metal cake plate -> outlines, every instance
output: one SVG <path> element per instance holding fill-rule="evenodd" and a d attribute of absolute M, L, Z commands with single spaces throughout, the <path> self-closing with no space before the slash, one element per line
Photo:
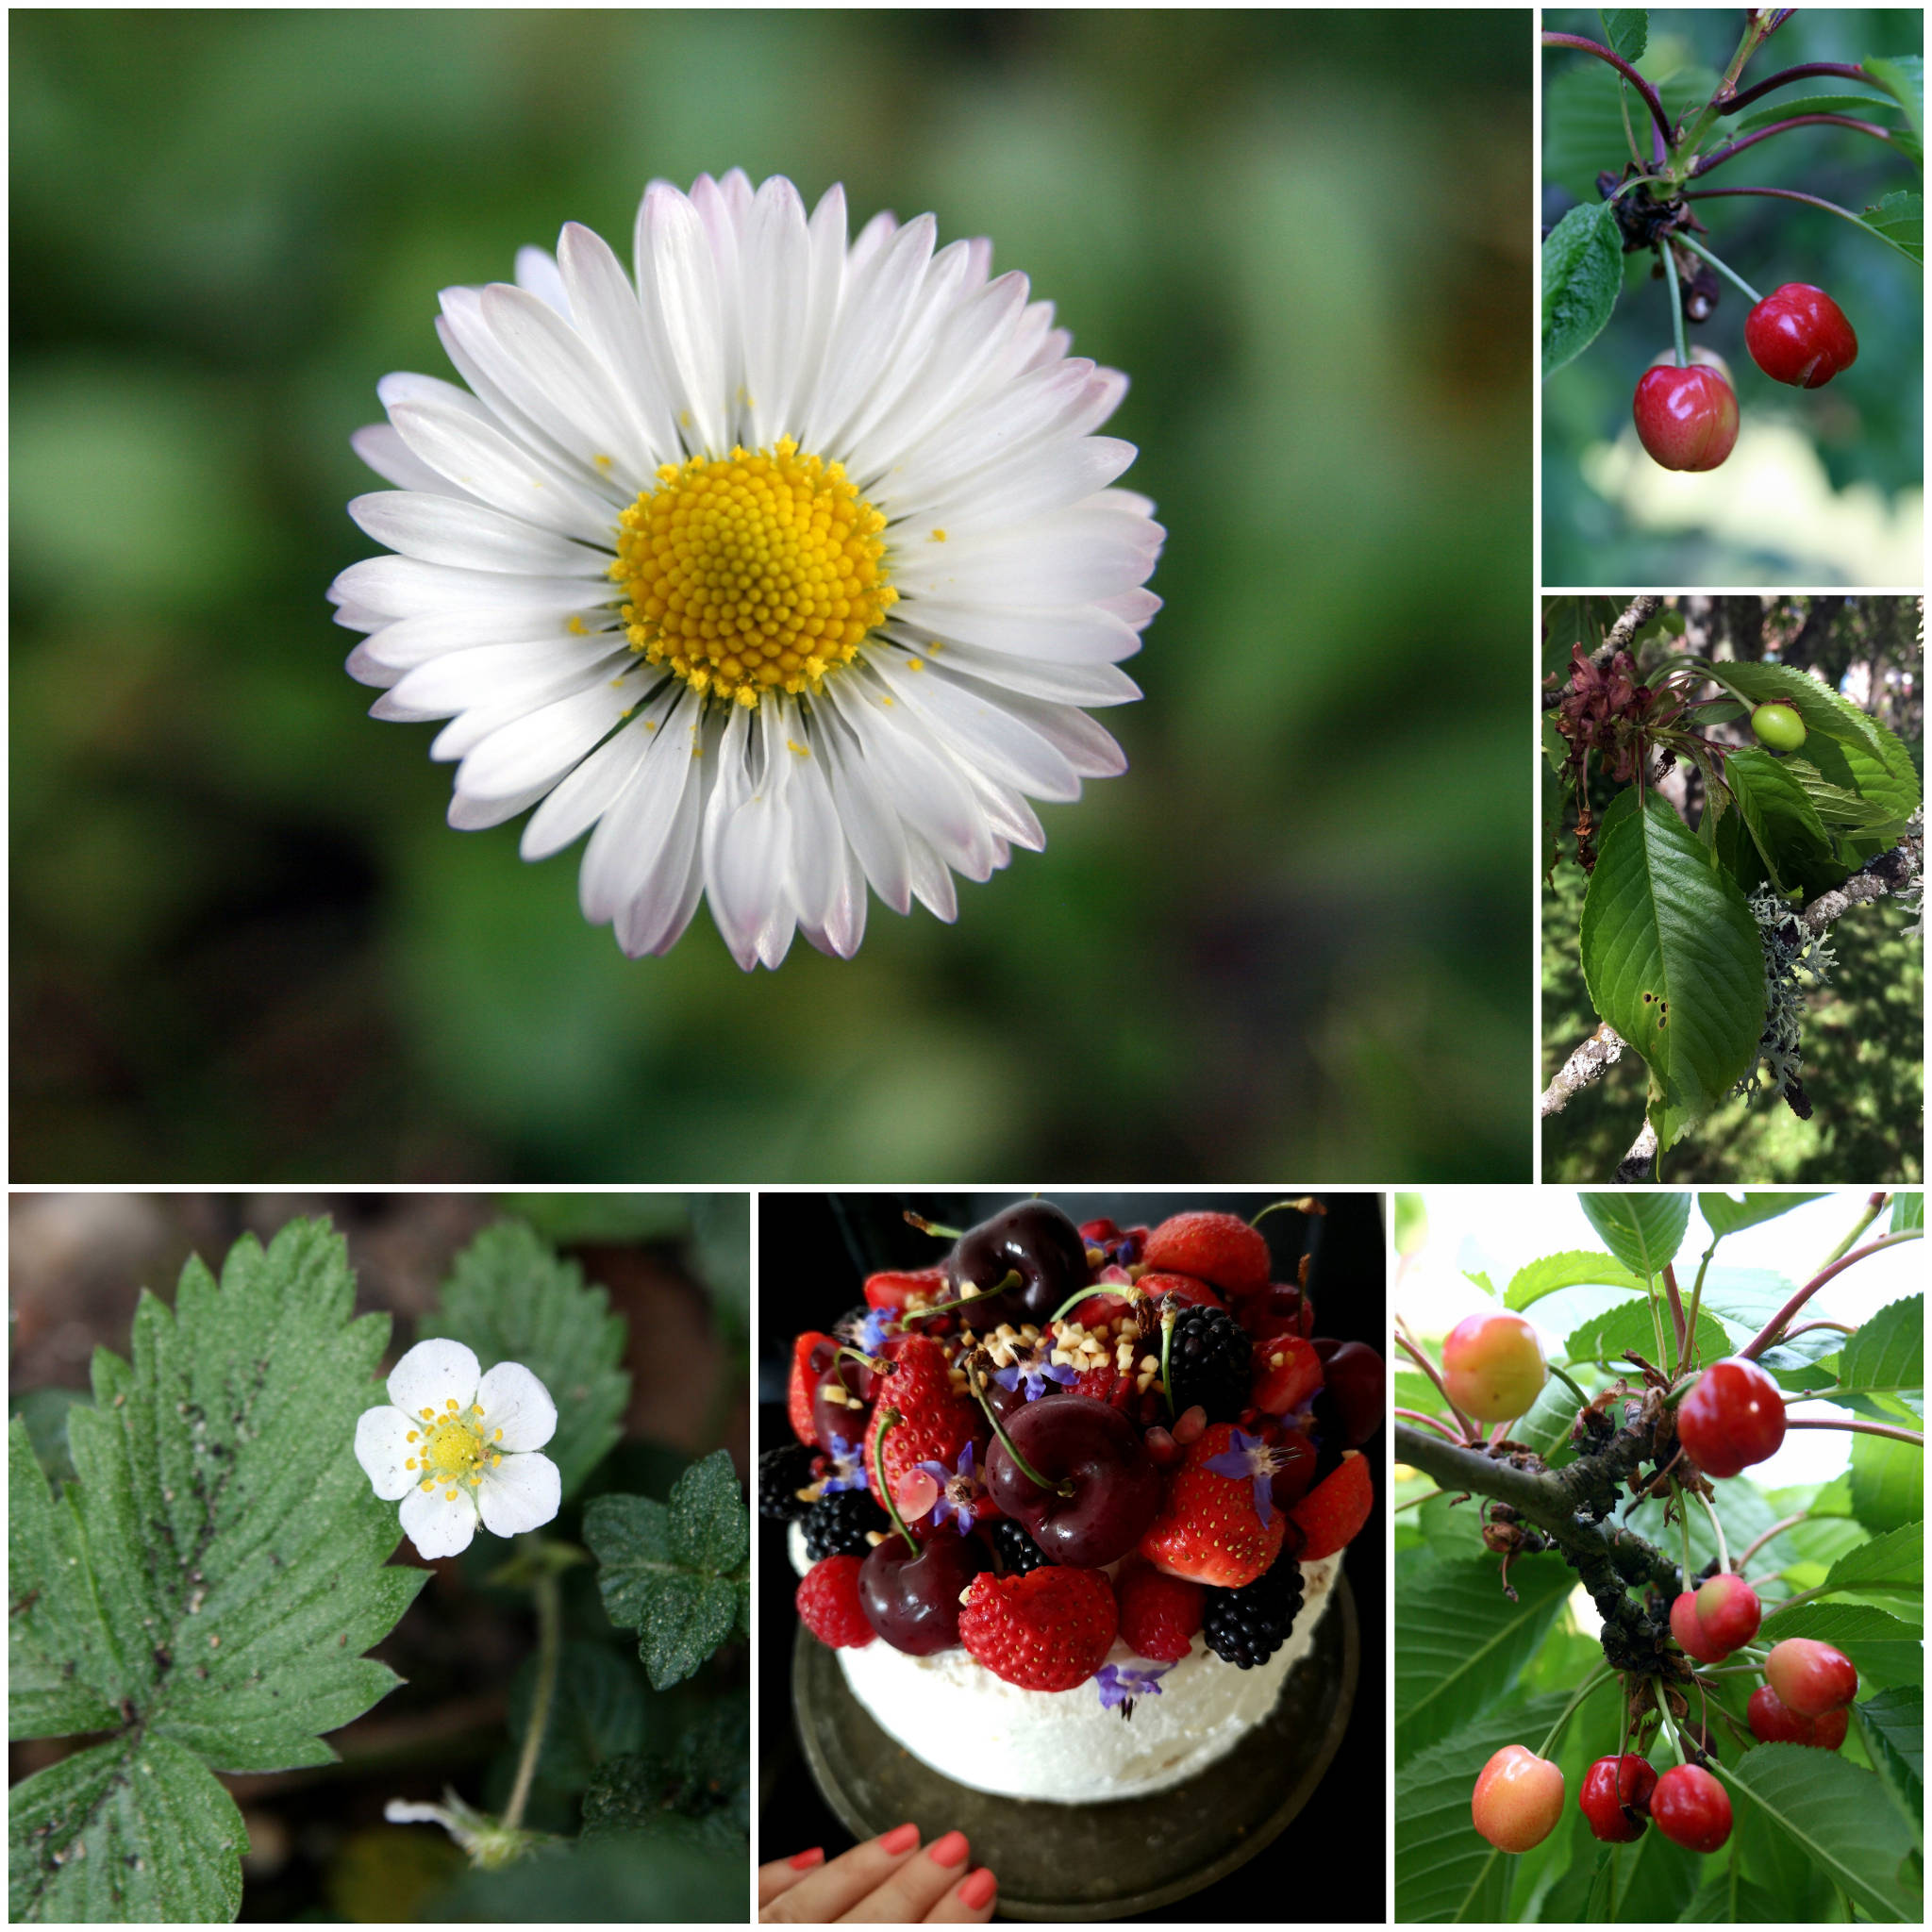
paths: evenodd
<path fill-rule="evenodd" d="M 857 1839 L 872 1838 L 910 1818 L 927 1841 L 955 1827 L 970 1839 L 973 1858 L 998 1874 L 1000 1916 L 1029 1921 L 1114 1920 L 1168 1905 L 1222 1879 L 1265 1848 L 1308 1801 L 1338 1749 L 1352 1709 L 1360 1660 L 1355 1604 L 1344 1574 L 1309 1654 L 1291 1674 L 1274 1712 L 1225 1756 L 1191 1779 L 1146 1798 L 1072 1806 L 999 1797 L 964 1787 L 938 1774 L 884 1733 L 850 1692 L 834 1652 L 798 1627 L 792 1666 L 793 1711 L 811 1774 L 827 1803 Z"/>

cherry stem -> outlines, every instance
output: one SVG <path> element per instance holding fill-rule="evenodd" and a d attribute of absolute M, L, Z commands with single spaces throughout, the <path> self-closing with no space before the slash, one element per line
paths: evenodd
<path fill-rule="evenodd" d="M 1689 365 L 1681 294 L 1676 266 L 1670 240 L 1666 238 L 1657 244 L 1659 257 L 1665 268 L 1669 286 L 1676 367 L 1681 369 Z"/>
<path fill-rule="evenodd" d="M 1849 1419 L 1813 1419 L 1798 1418 L 1787 1415 L 1786 1428 L 1839 1429 L 1873 1435 L 1904 1441 L 1924 1447 L 1924 1435 L 1899 1426 Z"/>
<path fill-rule="evenodd" d="M 1423 1371 L 1441 1394 L 1451 1415 L 1460 1428 L 1465 1441 L 1474 1441 L 1480 1433 L 1451 1399 L 1437 1369 L 1423 1351 L 1411 1341 L 1406 1331 L 1406 1324 L 1397 1317 L 1394 1340 L 1411 1357 Z"/>
<path fill-rule="evenodd" d="M 1800 1512 L 1776 1523 L 1753 1541 L 1739 1557 L 1737 1567 L 1740 1574 L 1757 1551 L 1775 1537 L 1807 1520 L 1809 1512 Z"/>
<path fill-rule="evenodd" d="M 1437 1431 L 1446 1439 L 1459 1446 L 1467 1446 L 1466 1439 L 1459 1437 L 1444 1423 L 1424 1413 L 1398 1407 L 1393 1409 L 1394 1414 L 1410 1421 L 1420 1423 Z"/>
<path fill-rule="evenodd" d="M 910 1210 L 906 1210 L 903 1217 L 908 1224 L 922 1232 L 937 1238 L 957 1241 L 963 1238 L 961 1231 L 950 1228 L 931 1222 Z"/>
<path fill-rule="evenodd" d="M 1685 1490 L 1680 1483 L 1676 1487 L 1679 1522 L 1683 1554 L 1682 1582 L 1685 1591 L 1691 1590 L 1695 1573 L 1695 1568 L 1688 1524 L 1688 1509 L 1684 1504 Z"/>
<path fill-rule="evenodd" d="M 1724 115 L 1732 114 L 1769 92 L 1804 79 L 1823 77 L 1834 77 L 1869 82 L 1870 78 L 1860 65 L 1833 62 L 1813 62 L 1796 65 L 1774 74 L 1747 89 L 1725 97 L 1720 92 Z"/>
<path fill-rule="evenodd" d="M 1794 1594 L 1776 1606 L 1776 1612 L 1779 1613 L 1818 1598 L 1826 1593 L 1826 1585 L 1820 1585 Z M 1751 1654 L 1755 1656 L 1760 1654 L 1754 1650 Z"/>
<path fill-rule="evenodd" d="M 1676 1355 L 1672 1366 L 1673 1374 L 1679 1372 L 1689 1360 L 1690 1350 L 1689 1332 L 1686 1326 L 1685 1311 L 1674 1273 L 1674 1263 L 1666 1263 L 1662 1274 L 1671 1310 L 1675 1339 Z"/>
<path fill-rule="evenodd" d="M 1766 139 L 1807 125 L 1823 125 L 1838 126 L 1859 132 L 1885 142 L 1890 146 L 1895 144 L 1890 131 L 1877 125 L 1833 113 L 1798 115 L 1753 132 L 1700 158 L 1690 168 L 1690 178 L 1697 178 Z"/>
<path fill-rule="evenodd" d="M 1738 1352 L 1740 1358 L 1755 1360 L 1779 1339 L 1785 1328 L 1809 1298 L 1836 1275 L 1874 1253 L 1923 1237 L 1923 1229 L 1909 1228 L 1892 1232 L 1839 1257 L 1824 1267 L 1792 1296 L 1756 1337 Z"/>
<path fill-rule="evenodd" d="M 1833 1329 L 1848 1336 L 1857 1333 L 1855 1325 L 1821 1318 L 1799 1324 L 1787 1330 L 1784 1339 L 1788 1341 L 1799 1335 L 1820 1329 Z M 1809 1399 L 1815 1394 L 1823 1395 L 1828 1391 L 1805 1391 L 1795 1396 L 1787 1396 L 1787 1401 Z"/>
<path fill-rule="evenodd" d="M 1325 1215 L 1326 1209 L 1315 1197 L 1307 1195 L 1270 1203 L 1251 1218 L 1250 1226 L 1258 1228 L 1259 1223 L 1268 1215 L 1284 1209 L 1297 1212 L 1309 1217 Z"/>
<path fill-rule="evenodd" d="M 1587 1698 L 1613 1674 L 1612 1668 L 1606 1663 L 1593 1672 L 1585 1681 L 1556 1721 L 1536 1755 L 1540 1757 L 1546 1757 L 1572 1717 Z"/>
<path fill-rule="evenodd" d="M 1663 1691 L 1661 1679 L 1653 1677 L 1650 1681 L 1664 1731 L 1673 1752 L 1680 1765 L 1686 1762 L 1685 1754 L 1677 1735 L 1676 1729 L 1670 1717 Z"/>
<path fill-rule="evenodd" d="M 836 1352 L 837 1356 L 845 1357 L 858 1361 L 879 1375 L 889 1374 L 893 1366 L 890 1360 L 872 1356 L 851 1345 L 841 1343 Z"/>
<path fill-rule="evenodd" d="M 1010 1272 L 996 1285 L 990 1288 L 974 1288 L 974 1291 L 952 1300 L 931 1305 L 921 1311 L 921 1317 L 945 1312 L 1005 1293 L 1021 1285 L 1021 1278 L 1016 1269 Z"/>
<path fill-rule="evenodd" d="M 1741 196 L 1759 196 L 1791 200 L 1823 209 L 1862 228 L 1869 226 L 1860 216 L 1825 199 L 1804 192 L 1766 187 L 1742 187 L 1684 191 L 1685 200 Z"/>
<path fill-rule="evenodd" d="M 1095 1295 L 1111 1295 L 1131 1301 L 1146 1298 L 1145 1291 L 1135 1285 L 1095 1284 L 1077 1291 L 1048 1317 L 1045 1325 L 1057 1324 L 1067 1313 L 1087 1299 Z"/>
<path fill-rule="evenodd" d="M 1074 1486 L 1070 1477 L 1056 1483 L 1041 1475 L 1027 1462 L 1003 1426 L 982 1387 L 974 1385 L 969 1374 L 969 1383 L 988 1418 L 995 1436 L 1019 1472 L 1040 1491 L 1058 1494 L 1064 1498 L 1074 1494 Z"/>
<path fill-rule="evenodd" d="M 1724 1530 L 1720 1518 L 1708 1499 L 1699 1491 L 1692 1491 L 1709 1518 L 1717 1544 L 1720 1570 L 1719 1574 L 1730 1573 L 1732 1569 Z"/>
<path fill-rule="evenodd" d="M 1174 1422 L 1176 1418 L 1170 1369 L 1171 1340 L 1178 1316 L 1176 1307 L 1169 1299 L 1161 1309 L 1161 1333 L 1160 1368 L 1163 1398 L 1170 1422 Z"/>
<path fill-rule="evenodd" d="M 1556 1362 L 1546 1361 L 1545 1366 L 1548 1373 L 1566 1387 L 1585 1407 L 1591 1407 L 1593 1399 Z"/>
<path fill-rule="evenodd" d="M 1884 1208 L 1891 1196 L 1881 1190 L 1871 1194 L 1860 1208 L 1857 1218 L 1844 1236 L 1822 1260 L 1821 1267 L 1839 1260 L 1855 1245 L 1857 1239 Z"/>
<path fill-rule="evenodd" d="M 917 1541 L 911 1534 L 903 1519 L 887 1481 L 883 1459 L 883 1451 L 886 1436 L 904 1419 L 897 1407 L 888 1407 L 880 1412 L 880 1424 L 874 1450 L 874 1469 L 880 1498 L 893 1525 L 915 1557 L 920 1549 Z"/>
<path fill-rule="evenodd" d="M 1680 233 L 1677 238 L 1682 244 L 1727 277 L 1755 306 L 1762 299 L 1754 289 L 1707 248 L 1687 235 Z"/>
<path fill-rule="evenodd" d="M 1613 66 L 1642 98 L 1661 139 L 1668 144 L 1672 137 L 1672 126 L 1656 89 L 1633 67 L 1610 48 L 1585 37 L 1546 30 L 1541 37 L 1544 46 L 1563 46 L 1589 53 Z"/>

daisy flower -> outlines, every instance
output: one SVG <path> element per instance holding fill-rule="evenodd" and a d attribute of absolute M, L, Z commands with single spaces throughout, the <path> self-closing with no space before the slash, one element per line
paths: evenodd
<path fill-rule="evenodd" d="M 438 1338 L 417 1343 L 399 1360 L 386 1382 L 390 1404 L 364 1410 L 357 1425 L 354 1449 L 379 1499 L 400 1502 L 400 1526 L 425 1559 L 458 1555 L 472 1542 L 478 1520 L 494 1535 L 507 1538 L 553 1521 L 560 1503 L 560 1474 L 554 1462 L 539 1452 L 556 1431 L 557 1408 L 541 1380 L 525 1366 L 504 1361 L 483 1374 L 476 1355 L 462 1343 Z"/>
<path fill-rule="evenodd" d="M 351 565 L 331 587 L 339 623 L 366 634 L 347 668 L 382 691 L 375 717 L 448 720 L 431 754 L 458 763 L 449 822 L 466 830 L 497 824 L 534 806 L 520 849 L 537 860 L 591 833 L 580 868 L 581 908 L 634 956 L 669 950 L 703 897 L 740 966 L 781 962 L 797 929 L 823 951 L 850 958 L 863 939 L 868 887 L 891 908 L 957 916 L 955 874 L 979 881 L 1045 837 L 1029 800 L 1064 801 L 1125 766 L 1119 746 L 1086 712 L 1140 695 L 1120 668 L 1159 604 L 1144 586 L 1163 540 L 1147 499 L 1112 486 L 1136 452 L 1098 431 L 1125 393 L 1125 377 L 1079 358 L 1021 274 L 991 275 L 989 242 L 938 242 L 935 218 L 878 215 L 849 238 L 843 191 L 834 187 L 809 214 L 790 180 L 730 175 L 649 186 L 636 221 L 634 280 L 597 234 L 570 224 L 555 253 L 520 251 L 515 284 L 443 291 L 438 332 L 467 390 L 423 375 L 391 375 L 377 389 L 390 419 L 356 435 L 357 452 L 395 489 L 356 498 L 351 516 L 392 554 Z"/>

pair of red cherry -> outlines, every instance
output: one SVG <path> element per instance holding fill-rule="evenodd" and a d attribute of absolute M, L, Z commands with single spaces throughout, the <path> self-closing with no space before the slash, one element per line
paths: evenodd
<path fill-rule="evenodd" d="M 1682 471 L 1710 471 L 1724 462 L 1734 446 L 1739 429 L 1739 404 L 1721 359 L 1712 358 L 1682 367 L 1661 362 L 1647 371 L 1637 386 L 1633 412 L 1639 437 L 1649 455 L 1662 467 Z M 1774 380 L 1806 389 L 1818 388 L 1856 361 L 1857 338 L 1840 308 L 1824 291 L 1809 284 L 1783 284 L 1753 308 L 1745 324 L 1746 347 L 1761 370 Z"/>

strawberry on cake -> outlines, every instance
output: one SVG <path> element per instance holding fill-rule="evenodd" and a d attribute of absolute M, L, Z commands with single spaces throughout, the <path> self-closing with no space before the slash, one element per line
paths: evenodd
<path fill-rule="evenodd" d="M 1073 1222 L 1053 1204 L 1032 1199 L 959 1236 L 943 1264 L 868 1278 L 863 1310 L 794 1342 L 788 1409 L 796 1441 L 761 1459 L 760 1509 L 788 1522 L 801 1622 L 838 1655 L 848 1687 L 884 1730 L 944 1776 L 1003 1795 L 1073 1803 L 1148 1795 L 1205 1769 L 1269 1716 L 1335 1591 L 1343 1548 L 1368 1520 L 1374 1495 L 1365 1443 L 1382 1421 L 1383 1362 L 1366 1344 L 1317 1339 L 1305 1282 L 1275 1284 L 1263 1235 L 1230 1213 L 1181 1213 L 1153 1229 Z"/>

